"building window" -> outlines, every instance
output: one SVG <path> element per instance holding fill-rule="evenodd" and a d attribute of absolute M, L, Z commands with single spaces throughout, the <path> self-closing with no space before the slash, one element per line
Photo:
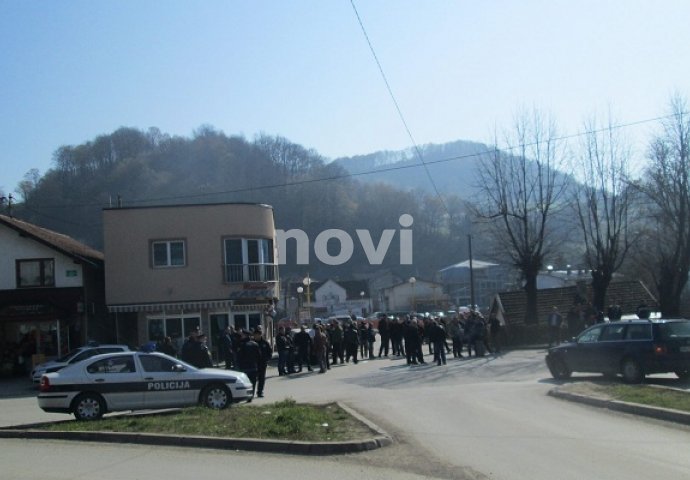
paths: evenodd
<path fill-rule="evenodd" d="M 276 266 L 274 262 L 273 245 L 273 239 L 251 239 L 233 238 L 224 240 L 224 279 L 226 283 L 243 282 L 270 282 L 276 280 Z"/>
<path fill-rule="evenodd" d="M 173 240 L 171 241 L 156 241 L 152 242 L 152 264 L 154 268 L 175 267 L 185 266 L 185 242 L 181 240 Z"/>
<path fill-rule="evenodd" d="M 55 270 L 54 259 L 31 259 L 29 260 L 17 260 L 16 263 L 17 288 L 40 287 L 51 287 L 55 286 Z"/>
<path fill-rule="evenodd" d="M 152 317 L 147 317 L 148 337 L 148 341 L 161 341 L 167 336 L 171 337 L 174 346 L 179 353 L 185 339 L 191 332 L 200 328 L 200 316 L 193 314 L 188 316 Z"/>

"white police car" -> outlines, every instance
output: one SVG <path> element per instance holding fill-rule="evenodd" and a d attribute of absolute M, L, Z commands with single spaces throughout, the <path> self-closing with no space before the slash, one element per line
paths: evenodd
<path fill-rule="evenodd" d="M 137 352 L 131 351 L 98 355 L 84 361 L 66 367 L 57 372 L 44 374 L 40 382 L 38 400 L 39 407 L 47 412 L 73 413 L 78 420 L 92 420 L 100 418 L 104 413 L 116 411 L 180 407 L 202 404 L 210 408 L 223 409 L 233 403 L 252 400 L 252 384 L 244 373 L 229 370 L 211 369 L 198 369 L 177 359 L 158 352 Z"/>
<path fill-rule="evenodd" d="M 90 344 L 85 346 L 74 349 L 65 355 L 61 357 L 35 366 L 31 373 L 31 378 L 34 383 L 39 383 L 42 376 L 47 373 L 58 371 L 68 365 L 76 363 L 99 354 L 123 351 L 127 351 L 130 349 L 125 345 L 110 344 L 106 345 Z"/>

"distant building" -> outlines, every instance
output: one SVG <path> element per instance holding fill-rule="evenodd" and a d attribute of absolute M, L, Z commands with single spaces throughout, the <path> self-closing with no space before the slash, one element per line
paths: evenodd
<path fill-rule="evenodd" d="M 113 332 L 108 328 L 104 297 L 104 275 L 103 254 L 67 236 L 12 217 L 0 215 L 0 331 L 0 344 L 2 348 L 3 373 L 8 374 L 21 363 L 21 369 L 29 369 L 33 354 L 50 357 L 57 356 L 84 344 L 89 340 L 111 341 Z"/>
<path fill-rule="evenodd" d="M 420 312 L 440 310 L 446 310 L 449 304 L 449 299 L 448 295 L 444 294 L 442 284 L 435 282 L 427 281 L 415 278 L 413 281 L 408 280 L 384 289 L 382 311 L 390 312 L 401 311 L 416 311 Z"/>
<path fill-rule="evenodd" d="M 514 282 L 514 275 L 511 269 L 503 265 L 472 259 L 472 277 L 470 273 L 470 261 L 468 260 L 446 267 L 438 271 L 437 277 L 455 306 L 466 306 L 471 304 L 471 290 L 473 284 L 475 302 L 481 309 L 488 307 L 494 295 L 498 292 L 510 288 Z"/>
<path fill-rule="evenodd" d="M 103 213 L 106 268 L 106 296 L 108 308 L 116 317 L 120 339 L 138 345 L 170 336 L 179 347 L 190 332 L 200 328 L 207 336 L 212 348 L 222 330 L 227 325 L 248 329 L 261 325 L 270 340 L 273 329 L 273 310 L 279 295 L 279 282 L 273 210 L 269 205 L 227 203 L 223 204 L 185 205 L 105 209 Z"/>
<path fill-rule="evenodd" d="M 312 305 L 315 312 L 315 316 L 327 316 L 341 314 L 353 314 L 359 316 L 367 316 L 370 312 L 371 305 L 367 282 L 355 280 L 343 281 L 329 279 L 318 287 L 314 293 L 314 301 Z"/>

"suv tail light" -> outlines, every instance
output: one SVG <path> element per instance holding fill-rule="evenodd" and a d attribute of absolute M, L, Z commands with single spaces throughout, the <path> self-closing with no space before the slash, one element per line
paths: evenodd
<path fill-rule="evenodd" d="M 656 344 L 654 346 L 654 353 L 657 355 L 665 355 L 668 353 L 666 345 L 662 345 Z"/>
<path fill-rule="evenodd" d="M 46 392 L 50 390 L 50 383 L 49 378 L 44 375 L 41 378 L 39 386 L 39 390 L 42 392 Z"/>

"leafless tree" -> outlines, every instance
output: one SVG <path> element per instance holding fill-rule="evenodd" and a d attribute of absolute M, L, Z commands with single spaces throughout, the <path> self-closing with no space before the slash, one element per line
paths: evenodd
<path fill-rule="evenodd" d="M 642 190 L 650 200 L 655 215 L 656 229 L 647 229 L 648 233 L 655 236 L 654 249 L 645 253 L 654 258 L 652 274 L 659 297 L 660 308 L 663 315 L 671 316 L 680 314 L 680 298 L 687 283 L 690 270 L 690 116 L 685 99 L 679 95 L 674 95 L 670 103 L 671 114 L 662 123 L 662 132 L 651 141 L 649 153 L 650 163 L 645 180 L 641 185 Z"/>
<path fill-rule="evenodd" d="M 517 115 L 512 131 L 505 135 L 509 150 L 501 151 L 497 147 L 482 158 L 478 172 L 480 198 L 476 205 L 476 212 L 479 218 L 487 221 L 491 235 L 522 275 L 526 294 L 527 305 L 525 322 L 538 323 L 537 294 L 537 277 L 543 266 L 544 259 L 549 250 L 548 240 L 549 222 L 565 190 L 566 177 L 558 172 L 558 168 L 564 159 L 563 142 L 559 142 L 555 122 L 538 111 L 533 111 Z"/>
<path fill-rule="evenodd" d="M 580 153 L 577 158 L 576 176 L 579 181 L 573 189 L 573 205 L 583 238 L 585 250 L 585 260 L 592 273 L 593 305 L 600 311 L 604 311 L 606 292 L 615 272 L 620 269 L 631 246 L 630 211 L 634 189 L 630 187 L 628 166 L 631 159 L 631 152 L 625 141 L 621 137 L 620 130 L 614 129 L 610 119 L 607 128 L 600 129 L 594 119 L 585 123 L 586 134 L 583 138 Z"/>

